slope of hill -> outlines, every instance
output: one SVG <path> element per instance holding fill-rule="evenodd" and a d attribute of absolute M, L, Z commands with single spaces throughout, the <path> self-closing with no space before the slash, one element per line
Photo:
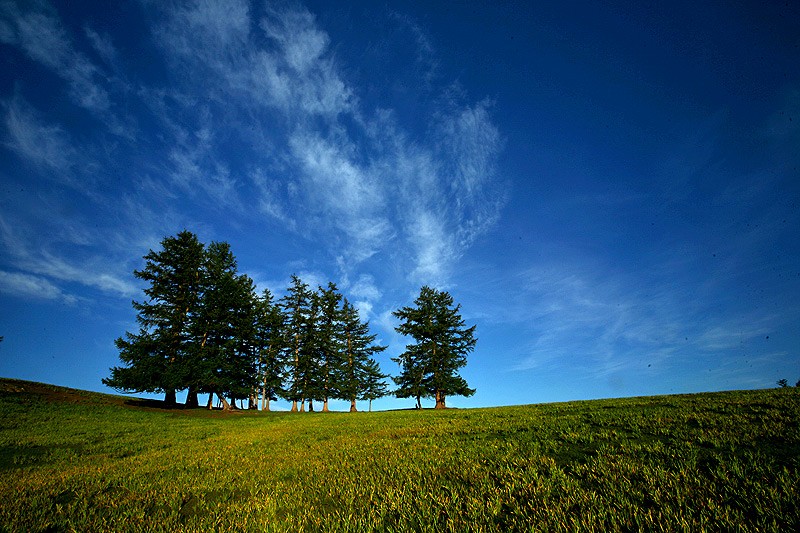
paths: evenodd
<path fill-rule="evenodd" d="M 11 380 L 0 382 L 0 531 L 576 531 L 666 530 L 671 531 L 791 531 L 800 529 L 800 389 L 781 389 L 635 398 L 465 410 L 364 413 L 254 413 L 208 418 L 144 406 L 121 397 Z"/>

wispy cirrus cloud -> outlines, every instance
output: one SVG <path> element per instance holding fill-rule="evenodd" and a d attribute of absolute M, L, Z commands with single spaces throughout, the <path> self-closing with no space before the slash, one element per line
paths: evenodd
<path fill-rule="evenodd" d="M 4 143 L 21 157 L 43 170 L 55 171 L 58 179 L 66 179 L 76 159 L 77 153 L 70 140 L 67 132 L 59 125 L 45 123 L 29 105 L 19 95 L 15 95 L 11 100 L 2 103 L 5 113 L 5 124 L 6 134 Z"/>
<path fill-rule="evenodd" d="M 214 131 L 244 131 L 263 165 L 252 167 L 243 175 L 259 194 L 259 211 L 308 236 L 316 233 L 355 265 L 379 253 L 396 254 L 398 241 L 409 250 L 397 256 L 412 263 L 405 269 L 415 282 L 444 283 L 451 266 L 476 239 L 494 226 L 505 199 L 504 188 L 495 174 L 497 156 L 503 148 L 500 133 L 492 121 L 488 100 L 467 106 L 445 89 L 444 108 L 430 118 L 427 136 L 411 138 L 394 120 L 392 110 L 366 108 L 359 102 L 359 88 L 347 82 L 330 49 L 330 38 L 307 9 L 296 6 L 268 7 L 259 21 L 246 2 L 201 2 L 168 9 L 154 36 L 185 82 L 183 99 L 190 114 L 201 98 L 226 99 L 226 113 L 215 113 L 208 127 Z M 202 170 L 187 150 L 173 150 L 170 159 L 188 175 L 208 181 L 221 174 L 212 169 Z M 434 48 L 418 25 L 414 25 L 409 44 L 433 64 Z M 300 209 L 304 216 L 297 218 L 289 214 Z M 276 120 L 282 125 L 277 130 L 271 126 Z M 410 21 L 394 20 L 406 27 Z"/>
<path fill-rule="evenodd" d="M 75 49 L 56 15 L 44 4 L 27 5 L 23 9 L 13 2 L 4 2 L 0 9 L 0 15 L 5 21 L 4 31 L 0 32 L 0 37 L 5 43 L 20 47 L 32 59 L 40 63 L 65 80 L 69 86 L 71 98 L 80 106 L 95 112 L 105 112 L 110 106 L 109 96 L 100 79 L 100 75 L 97 68 L 86 56 Z M 42 9 L 28 9 L 35 6 Z"/>
<path fill-rule="evenodd" d="M 0 291 L 10 295 L 25 298 L 35 298 L 49 300 L 59 300 L 69 304 L 73 304 L 77 301 L 76 297 L 65 293 L 58 287 L 45 278 L 38 276 L 17 272 L 9 272 L 0 270 Z"/>

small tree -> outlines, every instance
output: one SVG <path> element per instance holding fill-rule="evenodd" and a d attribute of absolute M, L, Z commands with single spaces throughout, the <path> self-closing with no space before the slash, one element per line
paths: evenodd
<path fill-rule="evenodd" d="M 476 343 L 474 336 L 475 325 L 467 328 L 459 313 L 460 305 L 454 306 L 452 297 L 446 292 L 423 286 L 414 307 L 404 307 L 392 314 L 403 321 L 396 329 L 399 333 L 413 337 L 416 342 L 407 346 L 405 352 L 393 360 L 401 365 L 401 375 L 393 379 L 399 387 L 395 393 L 399 397 L 417 396 L 417 407 L 421 407 L 419 397 L 434 397 L 436 401 L 435 408 L 446 408 L 445 397 L 451 395 L 471 396 L 476 391 L 468 387 L 466 381 L 457 373 L 458 369 L 466 365 L 466 356 L 473 350 Z"/>
<path fill-rule="evenodd" d="M 383 351 L 388 347 L 374 345 L 376 334 L 369 334 L 369 322 L 362 322 L 355 307 L 345 297 L 342 309 L 342 321 L 340 334 L 342 346 L 342 360 L 338 380 L 339 398 L 350 402 L 350 412 L 357 412 L 356 399 L 369 399 L 366 395 L 373 389 L 372 395 L 377 399 L 378 389 L 375 382 L 386 377 L 377 370 L 377 363 L 371 358 L 376 354 Z"/>
<path fill-rule="evenodd" d="M 360 399 L 369 401 L 369 412 L 371 412 L 371 401 L 388 395 L 388 386 L 385 380 L 389 376 L 381 372 L 378 363 L 374 359 L 370 359 L 367 363 L 364 374 L 364 383 L 365 387 Z"/>
<path fill-rule="evenodd" d="M 776 382 L 779 387 L 783 388 L 788 386 L 788 383 L 787 379 L 781 379 Z"/>

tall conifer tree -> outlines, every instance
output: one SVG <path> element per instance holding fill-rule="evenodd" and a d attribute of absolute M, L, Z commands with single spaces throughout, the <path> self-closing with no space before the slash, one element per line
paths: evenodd
<path fill-rule="evenodd" d="M 273 296 L 269 290 L 265 289 L 256 304 L 255 339 L 258 360 L 260 395 L 262 399 L 261 409 L 269 411 L 269 401 L 283 394 L 282 382 L 283 378 L 283 362 L 281 354 L 285 344 L 285 318 L 280 308 L 273 300 Z"/>
<path fill-rule="evenodd" d="M 303 375 L 305 363 L 303 359 L 306 353 L 305 348 L 305 335 L 311 309 L 311 303 L 312 295 L 307 286 L 300 278 L 293 274 L 291 278 L 291 285 L 287 290 L 287 294 L 281 300 L 280 304 L 284 311 L 286 340 L 284 348 L 285 362 L 287 378 L 283 397 L 292 402 L 292 412 L 298 411 L 298 401 L 303 401 Z"/>
<path fill-rule="evenodd" d="M 196 324 L 195 335 L 199 343 L 190 369 L 192 383 L 198 390 L 209 394 L 209 407 L 212 395 L 217 395 L 226 410 L 232 407 L 225 399 L 226 394 L 232 398 L 247 398 L 255 386 L 256 378 L 254 345 L 255 297 L 252 280 L 248 276 L 238 274 L 236 260 L 227 242 L 212 242 L 207 251 L 203 278 L 204 286 L 202 303 Z"/>
<path fill-rule="evenodd" d="M 104 384 L 117 390 L 129 392 L 164 392 L 166 404 L 175 404 L 176 391 L 188 387 L 187 364 L 192 358 L 195 347 L 191 333 L 192 325 L 198 314 L 202 292 L 201 280 L 204 252 L 204 246 L 193 233 L 185 230 L 173 237 L 166 237 L 161 241 L 162 249 L 157 252 L 151 250 L 144 258 L 146 262 L 144 270 L 134 270 L 134 276 L 150 284 L 144 290 L 146 301 L 132 302 L 140 328 L 138 333 L 126 332 L 125 337 L 118 338 L 115 343 L 120 351 L 120 360 L 126 365 L 110 368 L 111 376 L 102 380 Z"/>
<path fill-rule="evenodd" d="M 342 313 L 340 306 L 342 297 L 335 284 L 329 282 L 326 289 L 319 287 L 317 294 L 320 311 L 318 324 L 314 331 L 318 356 L 316 382 L 317 397 L 323 401 L 323 412 L 328 412 L 328 399 L 338 397 L 339 376 L 342 362 L 342 337 L 341 333 Z"/>

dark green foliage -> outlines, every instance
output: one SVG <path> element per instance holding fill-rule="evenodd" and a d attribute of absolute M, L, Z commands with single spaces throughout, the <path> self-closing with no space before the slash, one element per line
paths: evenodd
<path fill-rule="evenodd" d="M 247 398 L 256 387 L 255 332 L 256 309 L 255 304 L 255 291 L 252 280 L 244 275 L 238 275 L 236 261 L 227 243 L 211 242 L 206 257 L 202 306 L 196 325 L 197 335 L 201 338 L 198 356 L 194 362 L 196 380 L 189 386 L 196 386 L 199 391 L 211 394 L 227 395 L 234 399 Z"/>
<path fill-rule="evenodd" d="M 151 284 L 144 291 L 148 299 L 141 303 L 133 302 L 140 328 L 138 333 L 127 333 L 116 341 L 124 366 L 112 368 L 110 377 L 103 380 L 104 384 L 125 392 L 165 392 L 169 403 L 174 403 L 175 391 L 188 389 L 186 406 L 197 407 L 197 393 L 209 393 L 209 407 L 215 395 L 229 408 L 228 398 L 234 401 L 248 399 L 250 408 L 257 408 L 256 396 L 263 396 L 263 409 L 270 399 L 281 397 L 293 402 L 293 410 L 304 410 L 305 401 L 322 400 L 326 411 L 329 398 L 374 399 L 386 393 L 379 383 L 384 377 L 370 356 L 385 348 L 370 346 L 375 337 L 368 334 L 368 324 L 361 324 L 355 311 L 344 299 L 333 282 L 313 292 L 295 274 L 285 297 L 276 303 L 267 289 L 259 299 L 250 277 L 238 273 L 236 260 L 227 242 L 212 242 L 207 248 L 189 231 L 162 240 L 162 250 L 145 255 L 146 267 L 135 275 Z"/>
<path fill-rule="evenodd" d="M 787 387 L 788 385 L 788 381 L 785 379 L 781 379 L 776 382 L 776 384 L 780 387 Z"/>
<path fill-rule="evenodd" d="M 166 237 L 162 242 L 162 250 L 158 252 L 151 251 L 144 257 L 146 264 L 143 270 L 133 272 L 136 277 L 150 284 L 144 291 L 147 298 L 144 302 L 133 302 L 140 328 L 138 333 L 127 332 L 124 338 L 117 339 L 116 344 L 120 351 L 120 359 L 127 366 L 111 368 L 111 377 L 102 380 L 105 385 L 119 390 L 137 392 L 164 392 L 168 402 L 174 403 L 175 391 L 184 388 L 190 366 L 187 362 L 193 359 L 196 348 L 191 335 L 191 326 L 199 310 L 201 289 L 201 271 L 204 259 L 204 246 L 192 232 L 184 230 L 175 237 Z"/>
<path fill-rule="evenodd" d="M 460 305 L 454 306 L 452 297 L 446 292 L 423 286 L 414 307 L 404 307 L 392 314 L 403 321 L 396 329 L 399 333 L 413 337 L 416 343 L 407 345 L 405 352 L 393 360 L 401 365 L 401 375 L 393 378 L 398 387 L 395 393 L 400 398 L 415 397 L 420 408 L 420 397 L 436 398 L 436 408 L 445 408 L 445 396 L 454 395 L 470 396 L 475 392 L 456 371 L 466 365 L 466 355 L 474 349 L 476 341 L 473 335 L 476 326 L 467 328 L 459 313 Z"/>

